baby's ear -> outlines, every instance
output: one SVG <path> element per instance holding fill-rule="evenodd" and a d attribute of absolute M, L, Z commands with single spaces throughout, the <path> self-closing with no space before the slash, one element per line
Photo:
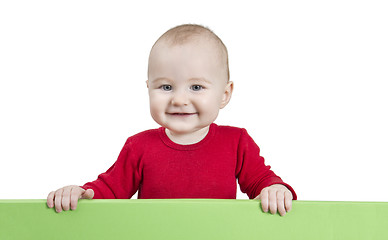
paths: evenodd
<path fill-rule="evenodd" d="M 229 102 L 231 98 L 233 90 L 233 86 L 234 86 L 232 81 L 229 81 L 225 87 L 225 88 L 222 99 L 220 107 L 220 109 L 224 108 Z"/>
<path fill-rule="evenodd" d="M 149 81 L 147 79 L 146 82 L 147 88 L 149 88 Z"/>

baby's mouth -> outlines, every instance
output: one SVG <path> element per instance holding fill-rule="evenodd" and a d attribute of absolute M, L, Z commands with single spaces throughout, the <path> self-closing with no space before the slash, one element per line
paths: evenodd
<path fill-rule="evenodd" d="M 197 114 L 198 113 L 184 113 L 178 112 L 174 112 L 172 113 L 167 113 L 168 115 L 177 116 L 189 116 Z"/>

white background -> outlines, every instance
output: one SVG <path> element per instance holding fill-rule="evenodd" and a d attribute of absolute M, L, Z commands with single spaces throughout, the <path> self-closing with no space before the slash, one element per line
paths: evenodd
<path fill-rule="evenodd" d="M 302 200 L 388 201 L 387 153 L 388 139 L 388 86 L 388 5 L 386 1 L 346 1 L 342 0 L 310 1 L 81 1 L 14 1 L 0 1 L 0 199 L 44 199 L 50 191 L 69 184 L 83 184 L 94 179 L 114 163 L 127 137 L 144 130 L 158 127 L 149 114 L 148 99 L 146 84 L 147 60 L 150 48 L 158 37 L 170 28 L 183 23 L 197 23 L 210 27 L 224 42 L 229 49 L 231 80 L 236 83 L 231 103 L 221 112 L 216 124 L 244 127 L 260 147 L 268 165 L 288 183 L 292 185 Z M 238 192 L 238 198 L 248 198 L 243 194 Z"/>

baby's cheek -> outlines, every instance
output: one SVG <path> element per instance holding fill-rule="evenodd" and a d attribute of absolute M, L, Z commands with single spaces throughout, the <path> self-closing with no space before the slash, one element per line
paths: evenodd
<path fill-rule="evenodd" d="M 217 105 L 212 102 L 203 102 L 205 103 L 200 106 L 202 106 L 200 110 L 200 114 L 201 116 L 206 118 L 210 120 L 208 121 L 214 121 L 216 117 L 217 117 L 219 112 L 219 108 L 218 105 Z"/>
<path fill-rule="evenodd" d="M 163 114 L 164 112 L 163 108 L 161 104 L 157 104 L 157 102 L 154 102 L 150 101 L 150 112 L 153 119 L 157 122 L 161 121 L 162 116 L 162 112 Z"/>
<path fill-rule="evenodd" d="M 196 100 L 196 101 L 199 106 L 200 107 L 204 109 L 204 110 L 209 109 L 214 109 L 216 105 L 217 106 L 219 102 L 217 98 L 218 97 L 213 96 L 214 93 L 212 94 L 209 93 L 209 94 L 201 96 L 199 96 Z"/>

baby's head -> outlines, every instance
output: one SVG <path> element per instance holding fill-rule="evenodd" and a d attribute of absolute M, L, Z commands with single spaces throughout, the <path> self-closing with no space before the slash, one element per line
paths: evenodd
<path fill-rule="evenodd" d="M 171 29 L 162 35 L 156 42 L 152 48 L 149 56 L 148 75 L 147 84 L 149 91 L 151 114 L 155 121 L 166 128 L 169 135 L 192 137 L 206 133 L 210 124 L 215 120 L 218 115 L 219 110 L 226 106 L 230 99 L 233 88 L 233 84 L 229 79 L 228 56 L 226 47 L 218 37 L 210 30 L 204 27 L 197 25 L 182 25 Z"/>

